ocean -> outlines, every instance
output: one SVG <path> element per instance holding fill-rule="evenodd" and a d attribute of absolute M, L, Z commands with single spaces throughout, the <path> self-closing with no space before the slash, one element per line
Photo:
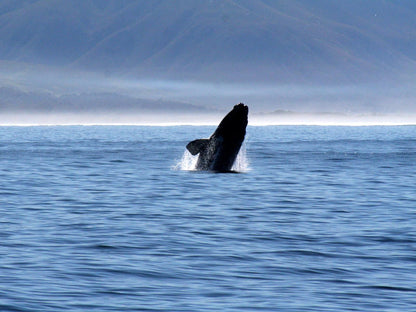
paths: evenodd
<path fill-rule="evenodd" d="M 185 150 L 185 145 L 193 139 L 207 137 L 215 130 L 215 126 L 57 126 L 9 127 L 0 127 L 0 311 L 314 311 L 416 311 L 416 126 L 327 127 L 323 126 L 248 126 L 245 142 L 234 169 L 240 173 L 210 173 L 191 170 L 195 160 Z"/>

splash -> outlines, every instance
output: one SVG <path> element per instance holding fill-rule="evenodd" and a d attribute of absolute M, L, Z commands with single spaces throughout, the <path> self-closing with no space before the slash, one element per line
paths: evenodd
<path fill-rule="evenodd" d="M 193 171 L 197 170 L 196 167 L 199 155 L 193 156 L 189 151 L 185 149 L 181 159 L 179 161 L 173 168 L 175 170 Z M 246 154 L 246 149 L 244 144 L 243 144 L 231 169 L 232 171 L 237 172 L 245 172 L 249 171 L 249 163 Z"/>
<path fill-rule="evenodd" d="M 237 172 L 245 172 L 249 171 L 249 163 L 247 157 L 245 144 L 243 144 L 232 167 L 231 170 Z"/>
<path fill-rule="evenodd" d="M 186 148 L 180 160 L 174 167 L 175 170 L 179 170 L 190 171 L 196 170 L 196 166 L 197 162 L 199 156 L 197 155 L 193 156 Z"/>

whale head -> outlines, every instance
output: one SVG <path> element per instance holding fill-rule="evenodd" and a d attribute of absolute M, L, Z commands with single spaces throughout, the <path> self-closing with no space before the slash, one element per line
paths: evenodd
<path fill-rule="evenodd" d="M 214 134 L 217 136 L 221 136 L 225 139 L 235 140 L 240 141 L 241 139 L 240 146 L 244 138 L 248 121 L 248 107 L 242 103 L 238 103 L 240 104 L 235 105 L 231 111 L 224 117 Z"/>

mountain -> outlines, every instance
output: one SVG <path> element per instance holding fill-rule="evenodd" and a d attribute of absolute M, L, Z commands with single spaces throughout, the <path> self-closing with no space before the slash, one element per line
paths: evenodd
<path fill-rule="evenodd" d="M 85 70 L 126 77 L 150 77 L 156 79 L 179 79 L 217 81 L 275 81 L 313 83 L 356 83 L 383 80 L 405 80 L 412 76 L 416 69 L 416 2 L 412 0 L 352 0 L 344 1 L 322 0 L 158 0 L 0 0 L 0 63 L 13 62 L 44 65 L 75 70 Z"/>
<path fill-rule="evenodd" d="M 182 114 L 187 113 L 191 114 L 212 112 L 212 109 L 209 110 L 204 107 L 166 99 L 152 100 L 132 97 L 115 93 L 93 93 L 67 94 L 59 96 L 48 92 L 36 91 L 24 91 L 17 88 L 9 87 L 0 87 L 0 113 L 18 113 L 22 112 L 31 113 L 65 113 L 69 112 L 88 113 L 104 112 L 120 114 L 155 113 Z"/>

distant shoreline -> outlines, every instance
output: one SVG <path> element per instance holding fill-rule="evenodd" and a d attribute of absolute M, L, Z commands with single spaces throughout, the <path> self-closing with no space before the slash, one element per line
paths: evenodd
<path fill-rule="evenodd" d="M 162 115 L 146 115 L 140 114 L 122 115 L 100 114 L 42 114 L 5 114 L 0 113 L 0 126 L 6 127 L 9 126 L 158 126 L 162 127 L 179 126 L 216 126 L 220 121 L 220 116 L 203 114 L 199 115 L 184 114 L 170 115 L 166 114 Z M 311 114 L 293 113 L 289 115 L 261 114 L 255 114 L 249 115 L 249 126 L 408 126 L 416 125 L 416 115 L 383 115 L 359 114 L 355 115 L 337 114 Z"/>

